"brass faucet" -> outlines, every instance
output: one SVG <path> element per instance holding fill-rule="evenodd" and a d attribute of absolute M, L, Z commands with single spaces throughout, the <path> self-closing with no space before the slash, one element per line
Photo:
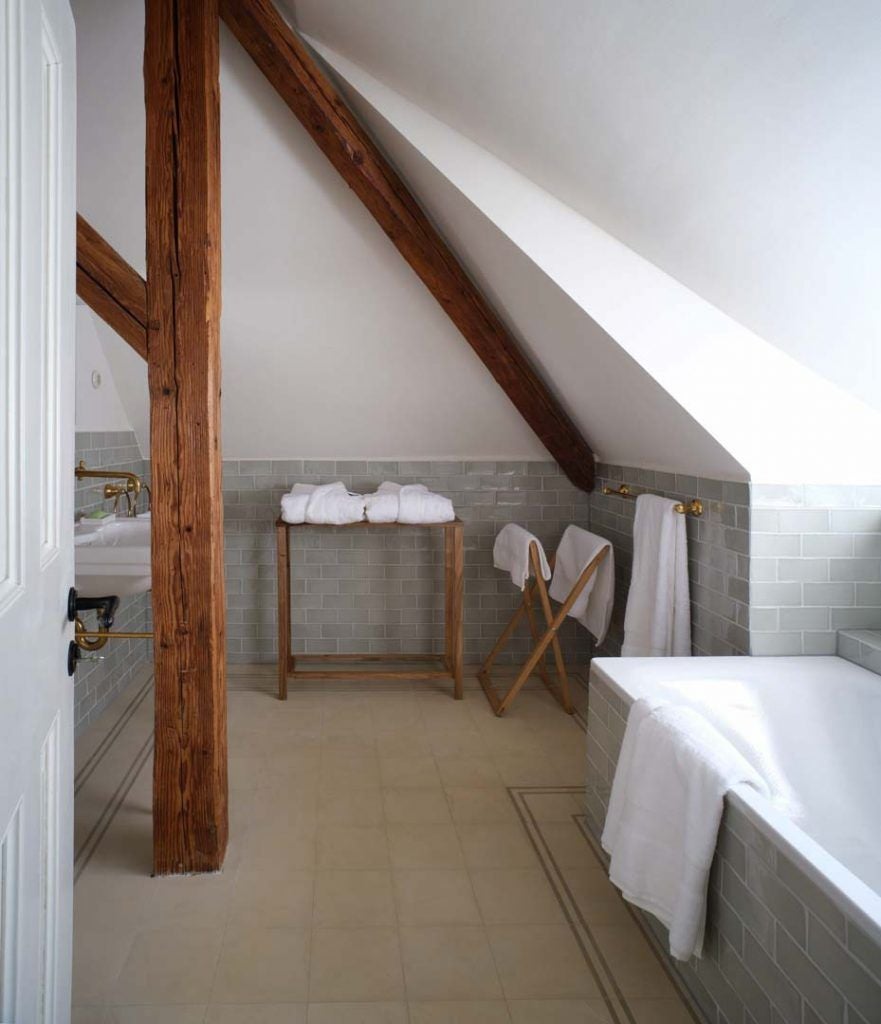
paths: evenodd
<path fill-rule="evenodd" d="M 89 478 L 125 480 L 125 484 L 116 484 L 106 483 L 103 490 L 104 499 L 114 499 L 114 512 L 118 507 L 120 498 L 125 496 L 127 504 L 126 516 L 133 517 L 137 514 L 137 501 L 142 489 L 146 486 L 136 474 L 122 471 L 91 469 L 87 468 L 83 460 L 75 469 L 75 475 L 77 479 Z"/>

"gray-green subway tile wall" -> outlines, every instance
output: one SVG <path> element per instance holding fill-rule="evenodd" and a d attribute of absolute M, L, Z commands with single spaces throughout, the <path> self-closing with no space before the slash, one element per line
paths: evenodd
<path fill-rule="evenodd" d="M 536 534 L 551 553 L 569 523 L 589 525 L 589 495 L 572 486 L 554 462 L 438 461 L 226 460 L 223 467 L 228 615 L 227 627 L 229 660 L 234 663 L 272 661 L 276 656 L 277 620 L 276 560 L 274 522 L 279 513 L 281 495 L 296 483 L 322 483 L 340 479 L 354 492 L 373 491 L 385 478 L 404 483 L 420 482 L 452 499 L 458 516 L 465 521 L 465 660 L 474 664 L 486 655 L 520 600 L 520 593 L 492 563 L 492 548 L 497 531 L 507 522 L 518 522 Z M 370 652 L 437 653 L 443 650 L 443 568 L 440 538 L 432 531 L 404 527 L 391 531 L 311 530 L 307 527 L 292 531 L 292 623 L 295 653 L 336 654 Z M 584 667 L 592 649 L 588 634 L 571 619 L 561 629 L 562 644 L 573 664 Z M 502 657 L 504 664 L 522 662 L 532 642 L 524 625 Z"/>
<path fill-rule="evenodd" d="M 704 506 L 703 516 L 686 516 L 689 557 L 689 575 L 692 616 L 692 646 L 694 655 L 732 655 L 749 653 L 749 622 L 750 500 L 749 485 L 616 465 L 598 464 L 597 487 L 590 497 L 591 530 L 608 538 L 614 546 L 616 571 L 616 599 L 610 634 L 598 654 L 619 655 L 623 639 L 623 624 L 632 566 L 635 500 L 602 493 L 604 485 L 616 489 L 626 483 L 633 494 L 651 491 L 682 502 L 700 497 Z"/>
<path fill-rule="evenodd" d="M 754 485 L 751 530 L 751 652 L 758 655 L 836 654 L 838 630 L 881 630 L 881 488 L 874 486 L 838 486 Z"/>
<path fill-rule="evenodd" d="M 149 669 L 152 658 L 149 642 L 142 640 L 115 640 L 110 642 L 91 660 L 80 660 L 74 679 L 75 728 L 78 732 L 96 719 L 113 699 Z M 75 462 L 84 461 L 88 468 L 98 468 L 135 473 L 143 479 L 149 477 L 149 461 L 143 460 L 134 432 L 78 432 L 75 437 Z M 146 593 L 122 599 L 113 627 L 121 631 L 149 631 L 150 594 Z M 77 515 L 99 508 L 111 509 L 112 504 L 103 500 L 102 490 L 106 481 L 96 478 L 75 481 L 75 511 Z M 86 622 L 94 623 L 93 615 L 86 613 Z"/>

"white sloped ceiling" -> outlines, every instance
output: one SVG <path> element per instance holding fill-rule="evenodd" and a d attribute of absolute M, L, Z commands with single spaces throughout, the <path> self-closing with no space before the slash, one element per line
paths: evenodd
<path fill-rule="evenodd" d="M 765 339 L 876 408 L 881 408 L 881 205 L 877 201 L 877 170 L 881 162 L 881 114 L 877 86 L 881 52 L 881 6 L 874 0 L 774 0 L 665 0 L 659 4 L 637 0 L 481 0 L 469 4 L 453 0 L 283 0 L 300 29 L 353 61 L 388 86 L 508 164 Z"/>
<path fill-rule="evenodd" d="M 523 328 L 522 298 L 536 293 L 542 273 L 558 285 L 557 308 L 566 296 L 582 309 L 582 339 L 599 329 L 631 358 L 612 370 L 596 346 L 581 345 L 582 375 L 555 360 L 561 339 L 556 332 L 522 330 L 568 405 L 573 408 L 602 458 L 658 467 L 691 467 L 693 472 L 746 476 L 764 482 L 855 482 L 881 479 L 881 417 L 876 411 L 750 331 L 507 165 L 321 42 L 312 40 L 358 113 L 416 189 L 417 195 L 467 261 L 490 285 L 502 310 Z M 528 281 L 499 272 L 499 260 L 487 259 L 487 247 L 477 236 L 494 229 L 528 258 L 532 268 Z M 654 432 L 646 429 L 665 407 L 686 412 L 686 431 Z M 643 374 L 660 386 L 646 404 L 627 402 L 627 395 L 645 395 Z M 619 398 L 609 418 L 604 417 L 610 391 Z M 634 409 L 640 422 L 634 440 Z"/>

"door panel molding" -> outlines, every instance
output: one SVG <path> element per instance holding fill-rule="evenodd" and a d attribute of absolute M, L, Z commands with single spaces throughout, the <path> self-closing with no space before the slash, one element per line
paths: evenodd
<path fill-rule="evenodd" d="M 42 569 L 57 556 L 60 548 L 61 483 L 60 366 L 61 324 L 61 270 L 60 233 L 62 137 L 60 119 L 63 99 L 59 52 L 44 10 L 42 14 L 42 194 L 41 267 L 42 271 L 41 314 L 41 422 L 40 469 L 40 564 Z"/>
<path fill-rule="evenodd" d="M 22 887 L 23 883 L 21 859 L 23 796 L 17 804 L 0 843 L 0 1019 L 8 1021 L 16 1020 L 18 1001 L 18 953 L 20 945 Z"/>
<path fill-rule="evenodd" d="M 60 714 L 56 714 L 41 748 L 40 809 L 40 902 L 41 913 L 40 930 L 40 971 L 38 1005 L 38 1021 L 42 1024 L 55 1024 L 56 1010 L 59 898 L 59 868 L 60 730 Z"/>
<path fill-rule="evenodd" d="M 22 297 L 24 290 L 22 267 L 22 166 L 24 147 L 23 127 L 25 34 L 23 0 L 6 0 L 0 11 L 0 51 L 2 55 L 0 94 L 3 98 L 3 123 L 5 127 L 0 143 L 3 174 L 0 184 L 0 239 L 5 239 L 0 277 L 0 309 L 3 337 L 0 341 L 0 494 L 0 616 L 6 612 L 23 591 L 24 540 L 23 471 L 21 451 L 24 379 L 22 346 L 24 322 Z"/>

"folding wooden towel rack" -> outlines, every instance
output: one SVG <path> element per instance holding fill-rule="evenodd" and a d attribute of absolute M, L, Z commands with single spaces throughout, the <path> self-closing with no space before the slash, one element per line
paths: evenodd
<path fill-rule="evenodd" d="M 497 716 L 503 715 L 536 668 L 545 686 L 569 715 L 574 712 L 569 690 L 569 682 L 557 632 L 586 585 L 608 553 L 609 547 L 603 547 L 585 567 L 555 617 L 541 569 L 541 563 L 537 545 L 534 541 L 529 544 L 529 555 L 534 577 L 527 584 L 520 604 L 478 672 L 478 677 L 490 704 Z M 510 638 L 524 613 L 527 617 L 535 645 L 529 657 L 504 697 L 499 696 L 491 680 L 490 671 L 491 666 Z M 548 646 L 552 647 L 560 683 L 559 688 L 553 684 L 544 666 L 543 659 Z M 537 591 L 546 621 L 546 631 L 539 635 L 532 602 Z M 556 560 L 556 554 L 550 559 L 550 567 L 553 572 Z"/>

